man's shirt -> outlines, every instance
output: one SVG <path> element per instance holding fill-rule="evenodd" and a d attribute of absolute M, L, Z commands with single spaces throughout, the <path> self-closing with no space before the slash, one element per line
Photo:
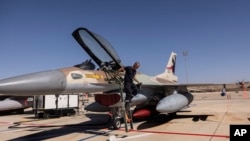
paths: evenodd
<path fill-rule="evenodd" d="M 136 74 L 136 70 L 131 67 L 132 66 L 128 66 L 124 68 L 126 72 L 125 73 L 124 82 L 126 83 L 127 82 L 131 82 L 132 83 L 134 78 Z"/>

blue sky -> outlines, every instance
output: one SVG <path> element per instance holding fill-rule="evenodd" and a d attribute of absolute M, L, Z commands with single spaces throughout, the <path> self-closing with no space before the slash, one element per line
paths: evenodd
<path fill-rule="evenodd" d="M 23 74 L 72 66 L 90 58 L 76 42 L 71 34 L 77 27 L 85 27 L 105 37 L 113 46 L 125 65 L 130 65 L 135 61 L 140 61 L 141 65 L 140 72 L 150 75 L 155 75 L 164 71 L 169 55 L 173 51 L 178 54 L 177 59 L 176 74 L 178 75 L 180 83 L 186 83 L 186 78 L 185 59 L 183 55 L 183 51 L 188 51 L 187 62 L 188 83 L 204 83 L 209 82 L 222 83 L 235 82 L 239 80 L 250 81 L 250 66 L 249 62 L 250 46 L 250 1 L 246 0 L 149 0 L 128 0 L 124 1 L 112 0 L 35 0 L 0 0 L 0 79 Z"/>

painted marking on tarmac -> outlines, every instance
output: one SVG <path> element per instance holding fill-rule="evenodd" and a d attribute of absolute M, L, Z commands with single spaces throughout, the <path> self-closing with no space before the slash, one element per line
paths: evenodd
<path fill-rule="evenodd" d="M 100 136 L 107 135 L 109 135 L 107 134 L 112 132 L 112 130 L 108 131 L 104 131 L 98 130 L 100 131 L 90 130 L 86 130 L 84 133 L 92 132 L 97 134 L 93 135 L 92 135 L 85 138 L 83 138 L 77 141 L 82 141 L 93 138 Z"/>
<path fill-rule="evenodd" d="M 13 125 L 13 122 L 0 122 L 0 125 Z"/>
<path fill-rule="evenodd" d="M 208 134 L 204 134 L 192 133 L 188 133 L 174 132 L 168 132 L 154 131 L 139 130 L 135 130 L 132 129 L 128 131 L 135 132 L 148 133 L 163 134 L 171 134 L 180 135 L 195 136 L 202 136 L 213 137 L 224 138 L 228 138 L 231 136 L 227 135 L 222 135 Z M 125 131 L 125 129 L 118 129 L 121 131 Z"/>
<path fill-rule="evenodd" d="M 151 135 L 155 133 L 144 133 L 146 134 L 142 134 L 131 136 L 124 138 L 116 138 L 115 136 L 111 136 L 110 139 L 110 141 L 112 140 L 115 141 L 120 141 L 132 139 L 138 138 Z"/>

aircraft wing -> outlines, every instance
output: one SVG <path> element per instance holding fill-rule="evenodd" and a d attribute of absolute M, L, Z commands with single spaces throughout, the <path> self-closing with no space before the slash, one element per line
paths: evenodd
<path fill-rule="evenodd" d="M 238 84 L 232 83 L 216 84 L 215 83 L 213 84 L 209 83 L 211 84 L 188 84 L 186 85 L 188 90 L 192 92 L 218 92 L 223 90 L 224 88 L 227 91 L 237 91 L 241 90 L 240 86 Z"/>
<path fill-rule="evenodd" d="M 228 91 L 235 91 L 242 90 L 242 87 L 240 85 L 232 83 L 221 84 L 217 83 L 208 83 L 190 84 L 173 84 L 169 83 L 171 84 L 150 84 L 142 85 L 142 87 L 145 87 L 157 89 L 172 89 L 181 90 L 183 92 L 216 92 L 221 91 L 225 88 Z"/>

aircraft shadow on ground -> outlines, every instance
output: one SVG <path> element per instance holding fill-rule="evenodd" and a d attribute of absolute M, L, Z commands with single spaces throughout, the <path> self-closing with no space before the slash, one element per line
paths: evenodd
<path fill-rule="evenodd" d="M 85 122 L 73 124 L 63 125 L 51 125 L 45 126 L 43 125 L 39 126 L 35 126 L 26 122 L 22 123 L 17 123 L 13 126 L 8 127 L 13 130 L 18 129 L 22 129 L 28 131 L 35 131 L 36 133 L 27 135 L 9 140 L 10 141 L 30 140 L 46 140 L 51 139 L 69 134 L 78 132 L 79 133 L 84 133 L 93 134 L 93 136 L 89 137 L 88 138 L 88 139 L 92 137 L 99 136 L 97 135 L 109 136 L 109 132 L 101 131 L 100 130 L 100 129 L 104 129 L 110 127 L 110 121 L 111 119 L 109 115 L 105 114 L 86 114 L 85 116 L 89 117 L 91 119 L 90 120 Z M 41 131 L 39 132 L 37 133 L 37 131 Z"/>
<path fill-rule="evenodd" d="M 174 116 L 172 115 L 160 114 L 154 117 L 149 119 L 141 124 L 137 127 L 137 130 L 141 130 L 150 128 L 154 127 L 167 123 L 172 120 L 175 119 L 179 119 L 188 118 L 192 119 L 193 122 L 204 121 L 206 121 L 207 117 L 210 116 L 215 116 L 213 115 L 174 115 Z"/>

